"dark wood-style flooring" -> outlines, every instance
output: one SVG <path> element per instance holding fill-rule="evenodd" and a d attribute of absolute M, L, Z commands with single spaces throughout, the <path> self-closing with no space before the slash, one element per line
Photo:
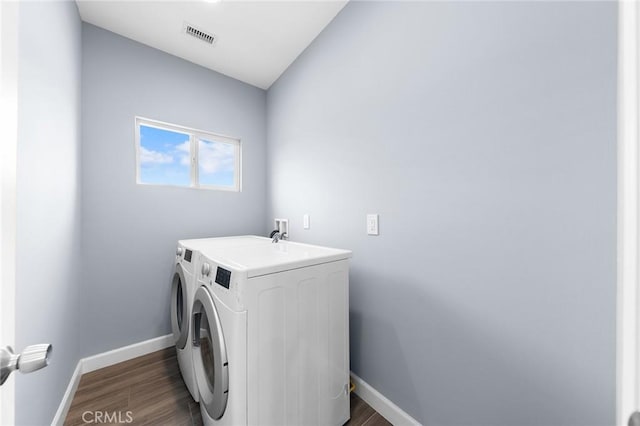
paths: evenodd
<path fill-rule="evenodd" d="M 176 425 L 194 426 L 202 424 L 199 406 L 191 397 L 181 378 L 177 361 L 175 348 L 172 347 L 82 375 L 64 424 L 71 426 L 87 424 Z M 361 426 L 385 426 L 391 424 L 357 396 L 351 393 L 351 419 L 346 425 Z M 110 417 L 96 418 L 105 414 Z"/>

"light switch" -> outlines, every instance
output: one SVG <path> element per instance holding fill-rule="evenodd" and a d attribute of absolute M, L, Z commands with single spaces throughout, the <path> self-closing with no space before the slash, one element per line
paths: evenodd
<path fill-rule="evenodd" d="M 308 214 L 304 214 L 306 215 L 303 215 L 303 228 L 305 229 L 309 229 L 310 227 L 310 219 Z"/>
<path fill-rule="evenodd" d="M 368 214 L 367 217 L 367 234 L 370 235 L 379 235 L 378 214 Z"/>

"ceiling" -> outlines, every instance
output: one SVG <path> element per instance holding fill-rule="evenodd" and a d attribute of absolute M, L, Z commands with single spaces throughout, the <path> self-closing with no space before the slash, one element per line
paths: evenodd
<path fill-rule="evenodd" d="M 349 0 L 329 1 L 240 1 L 236 0 L 208 1 L 111 1 L 77 0 L 80 16 L 84 21 L 263 89 L 268 89 L 298 56 L 332 20 Z M 212 45 L 185 34 L 185 23 L 215 36 L 215 41 Z"/>

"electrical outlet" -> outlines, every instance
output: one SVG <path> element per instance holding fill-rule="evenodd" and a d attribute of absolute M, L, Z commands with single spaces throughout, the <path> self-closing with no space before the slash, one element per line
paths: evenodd
<path fill-rule="evenodd" d="M 303 228 L 305 229 L 309 229 L 310 227 L 310 218 L 308 214 L 304 214 L 306 215 L 303 215 Z"/>

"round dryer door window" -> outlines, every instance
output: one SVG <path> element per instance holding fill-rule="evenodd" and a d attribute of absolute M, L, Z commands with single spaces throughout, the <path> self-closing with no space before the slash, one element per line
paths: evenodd
<path fill-rule="evenodd" d="M 181 265 L 177 263 L 172 282 L 171 311 L 171 318 L 172 330 L 175 344 L 178 349 L 183 349 L 186 345 L 188 337 L 188 311 L 186 289 L 185 275 Z"/>
<path fill-rule="evenodd" d="M 201 286 L 196 292 L 193 307 L 193 344 L 194 368 L 200 396 L 200 403 L 204 405 L 207 412 L 212 419 L 218 419 L 222 417 L 226 409 L 228 396 L 228 358 L 222 328 L 215 304 L 209 292 L 205 287 Z"/>

